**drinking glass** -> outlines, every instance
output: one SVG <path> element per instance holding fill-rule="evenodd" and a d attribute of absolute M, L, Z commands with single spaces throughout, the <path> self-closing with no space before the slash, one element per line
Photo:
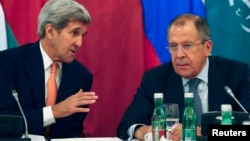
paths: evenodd
<path fill-rule="evenodd" d="M 167 138 L 169 141 L 169 136 L 172 130 L 179 122 L 179 111 L 178 104 L 174 103 L 167 103 L 163 105 L 165 106 L 164 107 L 166 116 L 167 132 Z"/>

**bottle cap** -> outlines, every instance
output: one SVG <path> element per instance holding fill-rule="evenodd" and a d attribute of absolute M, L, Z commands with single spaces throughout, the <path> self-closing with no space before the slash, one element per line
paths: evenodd
<path fill-rule="evenodd" d="M 193 93 L 187 92 L 189 93 L 184 93 L 184 97 L 187 98 L 193 98 Z"/>
<path fill-rule="evenodd" d="M 232 107 L 231 104 L 222 104 L 221 107 L 221 111 L 232 111 Z"/>
<path fill-rule="evenodd" d="M 250 120 L 246 120 L 242 122 L 242 125 L 250 125 Z"/>
<path fill-rule="evenodd" d="M 163 93 L 154 93 L 154 98 L 163 98 Z"/>

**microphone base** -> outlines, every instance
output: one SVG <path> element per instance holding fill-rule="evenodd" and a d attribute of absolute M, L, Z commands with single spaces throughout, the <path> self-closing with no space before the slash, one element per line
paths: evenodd
<path fill-rule="evenodd" d="M 31 141 L 31 138 L 0 138 L 0 141 Z"/>

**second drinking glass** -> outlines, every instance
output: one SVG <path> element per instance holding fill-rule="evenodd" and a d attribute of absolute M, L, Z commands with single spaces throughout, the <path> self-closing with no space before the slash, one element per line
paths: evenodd
<path fill-rule="evenodd" d="M 169 139 L 172 130 L 179 122 L 179 111 L 178 104 L 174 103 L 167 103 L 163 105 L 165 110 L 166 116 L 167 132 L 167 134 L 166 135 L 168 140 L 170 140 L 170 137 Z"/>

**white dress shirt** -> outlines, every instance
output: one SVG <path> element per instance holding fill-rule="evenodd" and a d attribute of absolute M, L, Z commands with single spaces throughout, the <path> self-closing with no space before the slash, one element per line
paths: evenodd
<path fill-rule="evenodd" d="M 202 108 L 204 113 L 208 112 L 208 72 L 209 60 L 207 59 L 206 63 L 202 70 L 197 76 L 196 78 L 200 78 L 198 79 L 202 80 L 199 84 L 197 89 L 200 97 L 201 98 Z M 187 84 L 189 80 L 189 79 L 182 78 L 182 80 L 184 88 L 184 92 L 188 92 L 189 90 L 188 84 Z"/>
<path fill-rule="evenodd" d="M 45 86 L 45 100 L 46 102 L 47 94 L 47 81 L 49 77 L 50 73 L 50 67 L 53 62 L 49 56 L 47 54 L 42 47 L 41 42 L 39 43 L 40 45 L 40 49 L 42 56 L 44 66 Z M 50 125 L 56 122 L 54 116 L 52 112 L 52 110 L 51 106 L 47 106 L 43 108 L 43 124 L 45 128 L 48 125 Z M 61 79 L 61 77 L 62 63 L 58 62 L 58 66 L 59 66 L 56 73 L 56 80 L 58 88 L 59 88 L 60 83 Z"/>

